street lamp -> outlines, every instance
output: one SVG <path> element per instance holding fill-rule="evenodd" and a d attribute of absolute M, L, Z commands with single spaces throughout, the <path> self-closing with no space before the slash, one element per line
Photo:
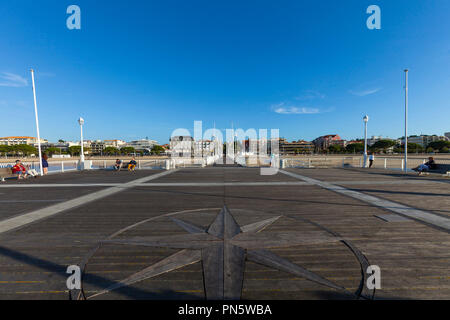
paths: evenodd
<path fill-rule="evenodd" d="M 408 149 L 408 69 L 404 69 L 405 75 L 405 136 L 404 143 L 405 141 L 404 147 L 405 145 L 404 152 L 404 171 L 407 172 L 407 165 L 408 155 L 407 157 Z"/>
<path fill-rule="evenodd" d="M 81 146 L 80 159 L 80 164 L 83 164 L 85 160 L 84 157 L 84 150 L 83 133 L 83 126 L 85 121 L 84 120 L 81 116 L 78 120 L 79 126 L 80 124 L 81 138 L 80 142 Z"/>
<path fill-rule="evenodd" d="M 37 132 L 38 148 L 39 157 L 40 169 L 40 175 L 43 176 L 43 171 L 42 156 L 41 143 L 39 127 L 38 112 L 37 108 L 36 91 L 35 87 L 34 70 L 32 69 L 29 71 L 31 72 L 32 82 L 33 94 L 34 100 L 35 114 L 36 128 Z"/>
<path fill-rule="evenodd" d="M 367 166 L 367 124 L 369 120 L 369 119 L 368 115 L 365 115 L 363 119 L 364 123 L 364 162 L 363 167 L 366 168 Z"/>

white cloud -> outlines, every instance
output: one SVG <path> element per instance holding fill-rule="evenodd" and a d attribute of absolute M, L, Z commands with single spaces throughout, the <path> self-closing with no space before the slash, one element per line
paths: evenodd
<path fill-rule="evenodd" d="M 374 89 L 358 90 L 349 90 L 349 91 L 352 95 L 359 96 L 365 96 L 373 94 L 381 90 L 381 88 L 372 88 Z"/>
<path fill-rule="evenodd" d="M 304 90 L 302 94 L 294 99 L 299 100 L 307 100 L 320 99 L 324 99 L 326 96 L 323 94 L 317 91 L 313 90 Z"/>
<path fill-rule="evenodd" d="M 24 78 L 18 75 L 11 73 L 6 72 L 2 72 L 0 75 L 0 86 L 9 87 L 21 87 L 28 86 L 28 81 Z"/>
<path fill-rule="evenodd" d="M 285 106 L 285 103 L 281 103 L 276 105 L 272 106 L 272 108 L 275 113 L 282 114 L 314 114 L 321 113 L 319 109 L 317 108 L 300 107 L 290 106 Z"/>

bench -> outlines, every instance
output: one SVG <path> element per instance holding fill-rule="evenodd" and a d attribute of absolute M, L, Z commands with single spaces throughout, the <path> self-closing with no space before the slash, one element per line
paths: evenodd
<path fill-rule="evenodd" d="M 427 173 L 433 173 L 442 174 L 446 174 L 450 173 L 450 164 L 439 164 L 438 162 L 436 169 L 432 169 L 424 172 Z M 413 170 L 417 171 L 416 169 Z"/>
<path fill-rule="evenodd" d="M 13 174 L 11 168 L 0 168 L 0 181 L 5 181 L 5 178 L 17 178 L 17 175 Z"/>
<path fill-rule="evenodd" d="M 450 164 L 437 164 L 437 168 L 435 169 L 430 170 L 427 172 L 434 173 L 438 173 L 445 174 L 449 172 L 450 172 Z"/>

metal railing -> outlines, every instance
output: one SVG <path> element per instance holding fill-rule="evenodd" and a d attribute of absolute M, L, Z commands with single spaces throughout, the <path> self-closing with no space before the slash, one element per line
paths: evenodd
<path fill-rule="evenodd" d="M 166 160 L 150 159 L 148 160 L 137 160 L 137 169 L 164 169 L 166 165 Z M 113 168 L 115 164 L 115 160 L 111 159 L 113 160 L 90 160 L 92 163 L 92 169 L 113 169 Z M 124 161 L 122 164 L 125 168 L 127 165 L 129 161 Z"/>
<path fill-rule="evenodd" d="M 78 161 L 49 161 L 48 172 L 49 174 L 66 172 L 75 171 L 78 169 Z M 26 162 L 22 162 L 22 163 L 25 167 L 30 169 L 34 169 L 39 172 L 40 170 L 40 162 L 38 161 L 24 161 Z M 15 161 L 10 163 L 0 163 L 0 168 L 11 168 L 15 165 Z"/>
<path fill-rule="evenodd" d="M 346 167 L 355 167 L 362 168 L 364 163 L 363 157 L 311 157 L 309 158 L 286 158 L 282 159 L 282 167 L 289 168 L 314 168 L 327 167 L 331 168 Z M 405 164 L 403 158 L 397 157 L 375 157 L 372 168 L 395 169 L 404 169 Z M 428 161 L 428 158 L 424 157 L 425 158 L 409 158 L 407 169 L 413 169 Z M 443 159 L 439 158 L 434 160 L 438 165 L 441 164 L 450 165 L 450 159 Z M 367 165 L 368 167 L 369 161 L 368 160 Z"/>

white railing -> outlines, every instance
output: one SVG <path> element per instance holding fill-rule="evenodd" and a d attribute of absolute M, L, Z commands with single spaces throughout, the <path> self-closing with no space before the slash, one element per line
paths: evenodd
<path fill-rule="evenodd" d="M 150 159 L 148 160 L 136 160 L 137 164 L 137 169 L 161 169 L 165 168 L 166 164 L 166 160 L 154 159 Z M 92 162 L 91 170 L 92 169 L 113 169 L 114 166 L 116 161 L 117 160 L 113 159 L 111 160 L 88 160 Z M 122 165 L 125 166 L 130 162 L 128 161 L 123 161 Z"/>
<path fill-rule="evenodd" d="M 281 160 L 281 166 L 285 168 L 311 168 L 328 167 L 332 168 L 345 167 L 355 167 L 359 168 L 363 167 L 363 157 L 344 157 L 313 157 L 285 158 Z M 372 168 L 397 169 L 404 169 L 405 164 L 403 158 L 399 157 L 382 157 L 376 156 L 373 163 Z M 428 161 L 428 158 L 424 157 L 425 158 L 409 158 L 407 165 L 408 169 L 413 169 Z M 450 159 L 445 159 L 435 158 L 435 162 L 438 164 L 443 164 L 450 165 Z M 367 165 L 369 162 L 367 159 Z"/>
<path fill-rule="evenodd" d="M 328 157 L 306 157 L 284 158 L 279 161 L 282 168 L 333 168 L 352 167 L 359 168 L 363 167 L 363 156 L 332 156 Z M 137 160 L 137 169 L 167 169 L 197 167 L 201 167 L 213 165 L 218 160 L 220 160 L 220 156 L 210 156 L 203 158 L 183 158 L 161 159 Z M 404 159 L 401 157 L 386 157 L 376 156 L 372 168 L 393 169 L 404 169 Z M 60 173 L 74 171 L 79 169 L 79 163 L 75 160 L 68 160 L 64 161 L 49 161 L 48 173 Z M 244 166 L 264 166 L 270 164 L 270 158 L 258 159 L 258 157 L 236 157 L 235 161 Z M 89 160 L 92 164 L 91 169 L 96 170 L 103 169 L 112 170 L 116 160 Z M 408 158 L 408 169 L 415 168 L 429 160 L 425 157 L 423 158 Z M 40 171 L 40 166 L 39 161 L 24 161 L 22 164 L 26 167 Z M 437 165 L 441 164 L 450 165 L 450 158 L 435 158 Z M 5 163 L 0 163 L 0 168 L 13 167 L 16 162 L 7 162 Z M 128 162 L 124 161 L 123 165 L 126 166 Z"/>
<path fill-rule="evenodd" d="M 78 169 L 78 161 L 49 161 L 48 172 L 49 174 L 67 172 L 74 171 Z M 40 170 L 40 162 L 38 161 L 26 161 L 21 163 L 27 168 L 34 169 L 39 172 Z M 12 162 L 8 163 L 0 163 L 0 168 L 10 168 L 14 166 L 16 162 Z"/>

